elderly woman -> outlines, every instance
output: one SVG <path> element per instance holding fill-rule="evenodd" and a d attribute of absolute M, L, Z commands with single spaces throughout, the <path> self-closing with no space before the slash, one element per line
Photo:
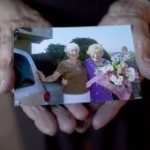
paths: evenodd
<path fill-rule="evenodd" d="M 91 57 L 87 59 L 84 62 L 84 64 L 86 68 L 88 74 L 89 80 L 90 80 L 100 73 L 104 71 L 103 70 L 104 66 L 110 63 L 111 62 L 103 58 L 103 55 L 104 53 L 102 45 L 98 44 L 94 44 L 90 46 L 89 45 L 89 49 L 88 47 L 87 54 Z M 91 101 L 94 102 L 100 101 L 113 100 L 113 97 L 111 92 L 103 86 L 102 86 L 99 84 L 95 82 L 96 83 L 90 84 L 92 85 L 88 85 L 86 86 L 90 88 Z"/>
<path fill-rule="evenodd" d="M 82 63 L 78 58 L 80 49 L 79 50 L 79 46 L 75 43 L 69 43 L 65 48 L 64 50 L 68 57 L 68 59 L 66 60 L 61 61 L 53 74 L 47 77 L 45 77 L 42 73 L 40 76 L 42 81 L 47 82 L 51 82 L 55 81 L 60 77 L 62 77 L 62 79 L 64 87 L 63 91 L 64 93 L 64 103 L 75 103 L 86 102 L 90 102 L 90 93 L 88 89 L 87 87 L 86 89 L 86 83 L 88 80 L 86 69 L 84 67 Z"/>

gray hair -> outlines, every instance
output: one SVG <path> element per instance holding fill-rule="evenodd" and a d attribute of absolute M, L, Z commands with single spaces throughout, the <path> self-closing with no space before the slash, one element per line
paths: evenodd
<path fill-rule="evenodd" d="M 70 51 L 74 49 L 78 50 L 79 53 L 80 49 L 78 45 L 79 44 L 74 43 L 70 43 L 65 47 L 64 51 L 65 53 L 69 53 L 72 52 Z"/>
<path fill-rule="evenodd" d="M 87 54 L 90 55 L 91 55 L 91 52 L 96 51 L 103 53 L 101 54 L 104 55 L 104 49 L 102 45 L 100 44 L 93 44 L 91 45 L 90 45 L 87 51 Z"/>

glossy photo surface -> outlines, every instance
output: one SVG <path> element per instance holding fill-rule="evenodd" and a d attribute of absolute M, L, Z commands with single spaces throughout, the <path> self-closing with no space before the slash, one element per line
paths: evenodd
<path fill-rule="evenodd" d="M 47 28 L 17 28 L 14 33 L 14 66 L 16 77 L 14 92 L 14 106 L 25 105 L 51 105 L 75 103 L 87 103 L 107 101 L 124 100 L 137 100 L 142 98 L 141 95 L 140 80 L 141 76 L 136 63 L 134 43 L 133 45 L 132 29 L 130 25 L 122 25 L 116 26 L 102 26 L 80 27 Z"/>

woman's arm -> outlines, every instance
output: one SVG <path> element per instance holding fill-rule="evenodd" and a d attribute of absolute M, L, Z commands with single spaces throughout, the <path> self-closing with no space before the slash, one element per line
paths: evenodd
<path fill-rule="evenodd" d="M 53 82 L 57 80 L 61 75 L 59 72 L 55 71 L 53 74 L 45 78 L 44 82 Z"/>

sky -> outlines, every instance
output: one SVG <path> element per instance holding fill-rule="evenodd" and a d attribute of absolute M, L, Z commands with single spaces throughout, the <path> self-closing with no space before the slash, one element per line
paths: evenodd
<path fill-rule="evenodd" d="M 95 39 L 98 43 L 102 44 L 105 49 L 109 52 L 116 52 L 120 51 L 122 46 L 126 45 L 129 51 L 134 51 L 133 39 L 131 31 L 131 26 L 129 25 L 117 25 L 119 26 L 114 25 L 112 26 L 102 26 L 84 27 L 73 27 L 53 28 L 53 37 L 52 39 L 44 40 L 39 44 L 32 44 L 32 53 L 38 53 L 45 52 L 45 50 L 48 46 L 50 44 L 61 44 L 66 45 L 73 39 L 78 37 L 81 38 L 90 38 Z"/>

